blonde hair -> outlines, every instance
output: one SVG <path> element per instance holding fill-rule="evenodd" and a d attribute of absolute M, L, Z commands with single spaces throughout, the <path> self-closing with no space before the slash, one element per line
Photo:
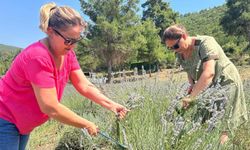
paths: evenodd
<path fill-rule="evenodd" d="M 174 24 L 176 25 L 173 25 L 169 27 L 164 31 L 162 39 L 164 43 L 166 40 L 174 40 L 178 39 L 184 34 L 188 35 L 188 33 L 186 29 L 183 25 L 179 24 Z"/>
<path fill-rule="evenodd" d="M 80 14 L 78 12 L 71 8 L 67 6 L 58 6 L 53 2 L 45 4 L 40 8 L 40 23 L 39 27 L 43 32 L 47 33 L 47 31 L 48 27 L 52 27 L 56 29 L 66 30 L 67 28 L 78 25 L 83 26 L 81 27 L 86 28 L 87 24 L 82 18 Z"/>

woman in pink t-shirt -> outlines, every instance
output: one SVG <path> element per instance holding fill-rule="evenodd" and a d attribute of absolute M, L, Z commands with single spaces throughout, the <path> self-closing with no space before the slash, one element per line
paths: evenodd
<path fill-rule="evenodd" d="M 26 48 L 16 57 L 7 73 L 0 81 L 0 149 L 11 149 L 16 150 L 25 149 L 28 139 L 29 133 L 36 127 L 42 124 L 48 120 L 48 118 L 52 118 L 66 124 L 81 128 L 86 128 L 90 135 L 96 135 L 98 131 L 97 125 L 79 116 L 60 103 L 63 91 L 66 84 L 69 79 L 80 94 L 88 98 L 106 108 L 120 115 L 120 118 L 124 118 L 128 110 L 123 106 L 112 101 L 101 93 L 94 85 L 87 80 L 80 68 L 73 49 L 77 41 L 81 40 L 81 33 L 86 28 L 86 24 L 81 17 L 80 14 L 71 8 L 66 6 L 58 6 L 54 3 L 49 3 L 42 6 L 40 10 L 40 29 L 47 34 L 47 37 L 39 41 L 32 44 Z"/>

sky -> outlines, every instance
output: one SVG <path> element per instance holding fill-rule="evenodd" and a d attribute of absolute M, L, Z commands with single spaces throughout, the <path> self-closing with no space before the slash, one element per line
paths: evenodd
<path fill-rule="evenodd" d="M 33 43 L 41 39 L 46 36 L 39 28 L 39 13 L 40 7 L 44 4 L 52 1 L 59 5 L 67 5 L 73 8 L 81 13 L 84 19 L 88 19 L 81 11 L 80 4 L 79 0 L 1 0 L 0 3 L 0 44 L 2 44 L 14 46 L 24 48 Z M 197 12 L 204 9 L 212 8 L 216 6 L 219 6 L 225 3 L 225 0 L 165 0 L 170 3 L 170 6 L 173 10 L 182 14 Z M 141 0 L 140 3 L 145 1 Z"/>

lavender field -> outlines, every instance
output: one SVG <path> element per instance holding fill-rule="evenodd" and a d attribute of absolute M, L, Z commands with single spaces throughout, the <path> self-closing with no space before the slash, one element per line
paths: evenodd
<path fill-rule="evenodd" d="M 92 103 L 76 93 L 72 86 L 68 85 L 65 91 L 63 103 L 75 112 L 97 124 L 101 131 L 104 131 L 107 135 L 125 146 L 131 150 L 185 150 L 194 149 L 198 150 L 229 149 L 250 149 L 250 124 L 239 127 L 234 137 L 229 139 L 227 143 L 222 146 L 219 142 L 219 135 L 222 124 L 220 122 L 223 118 L 224 111 L 223 106 L 227 99 L 227 88 L 222 88 L 218 85 L 206 91 L 197 98 L 197 102 L 189 109 L 184 112 L 179 105 L 179 98 L 185 96 L 187 87 L 186 78 L 185 74 L 169 72 L 163 79 L 158 72 L 152 78 L 144 77 L 139 80 L 134 79 L 133 82 L 127 82 L 125 79 L 116 84 L 107 84 L 97 83 L 96 86 L 104 93 L 113 100 L 123 104 L 131 110 L 123 121 L 116 121 L 116 115 L 97 105 Z M 81 130 L 61 124 L 52 120 L 38 128 L 32 133 L 28 148 L 32 150 L 47 149 L 70 150 L 81 150 L 86 149 L 93 150 L 103 149 L 101 150 L 123 149 L 115 143 L 100 135 L 94 137 L 90 137 Z M 212 117 L 208 120 L 204 122 L 201 116 L 197 115 L 200 110 L 205 107 L 209 111 Z M 247 91 L 250 87 L 250 80 L 244 80 L 245 93 L 249 108 L 250 106 L 249 102 L 250 96 L 249 92 Z M 220 105 L 213 105 L 220 100 Z"/>

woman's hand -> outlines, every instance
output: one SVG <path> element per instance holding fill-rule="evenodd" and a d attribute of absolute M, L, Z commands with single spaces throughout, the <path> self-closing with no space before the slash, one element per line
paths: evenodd
<path fill-rule="evenodd" d="M 98 128 L 94 123 L 90 122 L 89 121 L 85 128 L 87 129 L 88 133 L 92 136 L 96 136 L 98 132 Z"/>
<path fill-rule="evenodd" d="M 228 139 L 228 137 L 227 132 L 222 132 L 221 136 L 220 137 L 220 143 L 223 145 Z"/>
<path fill-rule="evenodd" d="M 185 97 L 181 99 L 182 105 L 183 108 L 186 109 L 190 106 L 190 103 L 194 101 L 194 99 L 189 97 Z"/>
<path fill-rule="evenodd" d="M 119 118 L 119 119 L 123 119 L 126 115 L 129 110 L 125 107 L 119 104 L 116 103 L 112 105 L 114 106 L 111 107 L 111 110 L 117 114 Z"/>
<path fill-rule="evenodd" d="M 70 77 L 72 83 L 79 93 L 96 103 L 101 105 L 101 106 L 106 108 L 114 112 L 118 115 L 120 119 L 124 118 L 126 114 L 129 110 L 127 109 L 123 106 L 112 101 L 108 98 L 101 92 L 89 81 L 88 80 L 83 73 L 82 70 L 78 69 L 80 70 L 75 70 L 71 72 Z"/>

